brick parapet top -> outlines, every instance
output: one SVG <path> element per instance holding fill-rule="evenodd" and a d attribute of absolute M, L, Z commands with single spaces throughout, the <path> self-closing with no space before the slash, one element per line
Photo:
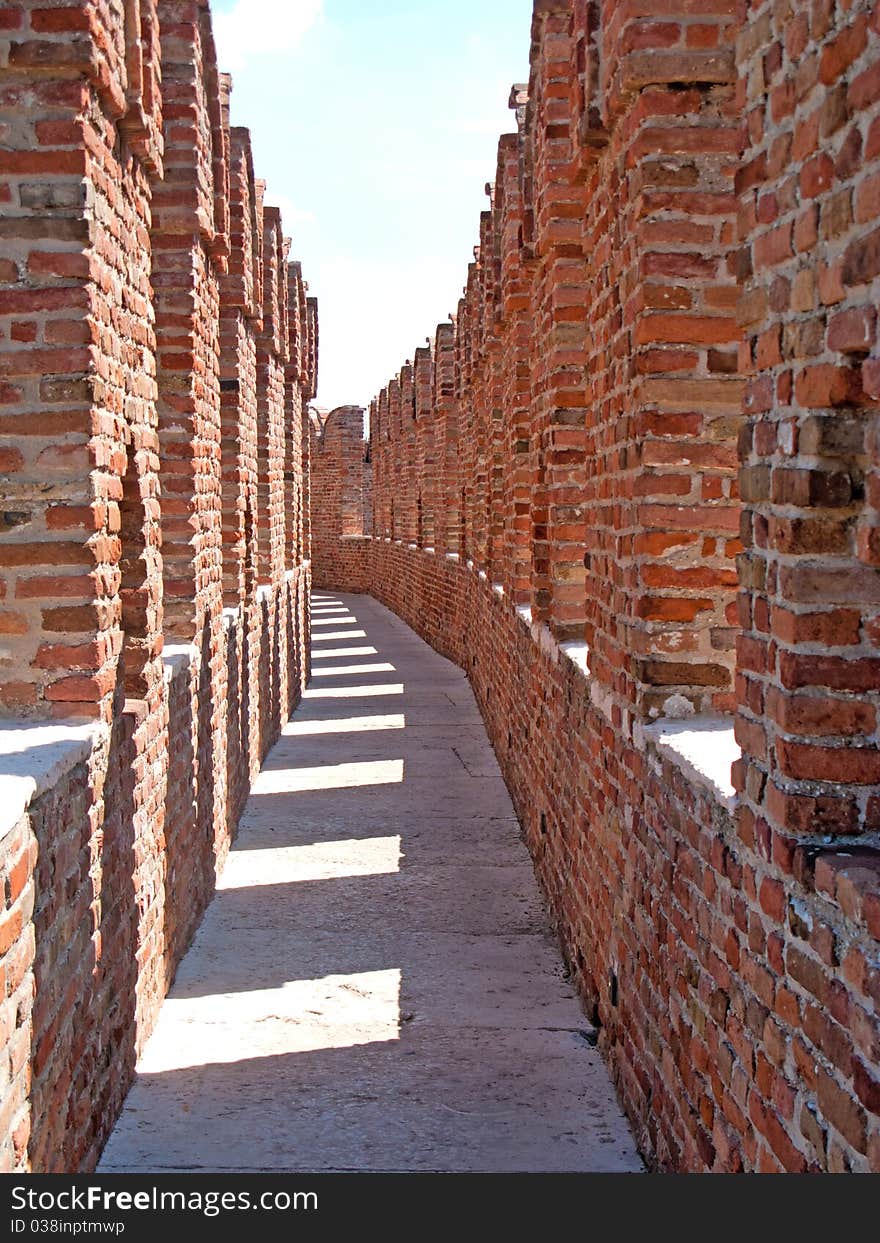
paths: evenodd
<path fill-rule="evenodd" d="M 7 720 L 0 722 L 0 842 L 13 829 L 35 799 L 57 784 L 79 763 L 88 760 L 96 744 L 107 732 L 106 725 L 93 721 L 28 722 Z"/>
<path fill-rule="evenodd" d="M 638 727 L 636 733 L 645 744 L 653 744 L 659 755 L 670 760 L 707 790 L 729 811 L 735 806 L 735 793 L 731 777 L 731 768 L 734 762 L 741 757 L 741 749 L 735 740 L 733 719 L 727 717 L 703 715 L 680 720 L 661 719 L 648 725 Z"/>

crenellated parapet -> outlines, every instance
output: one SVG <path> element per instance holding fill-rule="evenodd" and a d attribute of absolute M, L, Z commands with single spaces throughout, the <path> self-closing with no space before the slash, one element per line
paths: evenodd
<path fill-rule="evenodd" d="M 468 672 L 577 981 L 644 1150 L 661 1170 L 864 1171 L 880 1169 L 877 961 L 880 932 L 880 536 L 878 461 L 880 217 L 880 31 L 874 6 L 857 2 L 534 0 L 529 80 L 510 92 L 517 130 L 502 137 L 463 292 L 452 318 L 377 397 L 370 409 L 373 533 L 353 550 L 327 532 L 316 551 L 315 581 L 340 590 L 369 590 Z"/>
<path fill-rule="evenodd" d="M 13 1070 L 3 1080 L 0 1168 L 51 1172 L 93 1168 L 178 961 L 213 890 L 253 776 L 301 692 L 308 671 L 308 487 L 302 421 L 317 375 L 317 309 L 290 254 L 282 222 L 254 175 L 249 131 L 229 126 L 230 81 L 217 64 L 208 0 L 89 0 L 48 4 L 25 1 L 5 7 L 0 25 L 0 195 L 4 245 L 0 268 L 0 461 L 5 509 L 0 531 L 0 740 L 23 774 L 4 777 L 0 864 L 8 896 L 3 937 L 2 1059 Z"/>
<path fill-rule="evenodd" d="M 739 141 L 734 102 L 733 20 L 718 7 L 699 15 L 687 4 L 659 21 L 629 14 L 626 6 L 562 1 L 535 5 L 529 85 L 512 88 L 518 132 L 503 136 L 465 292 L 455 317 L 455 486 L 461 555 L 506 589 L 561 641 L 588 643 L 592 670 L 625 712 L 656 717 L 668 700 L 685 700 L 698 709 L 731 709 L 739 512 L 736 490 L 736 426 L 742 390 L 736 359 L 733 178 Z M 378 453 L 376 516 L 397 507 L 392 538 L 410 539 L 418 493 L 405 479 L 413 448 L 407 431 L 394 451 L 395 420 Z"/>

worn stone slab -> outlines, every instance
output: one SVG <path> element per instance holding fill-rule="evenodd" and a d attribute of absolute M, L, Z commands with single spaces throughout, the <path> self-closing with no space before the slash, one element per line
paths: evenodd
<path fill-rule="evenodd" d="M 452 858 L 459 866 L 472 866 L 478 864 L 521 865 L 523 847 L 519 825 L 514 817 L 503 817 L 488 821 L 482 818 L 462 819 L 426 816 L 414 824 L 411 817 L 366 817 L 355 823 L 347 815 L 324 815 L 291 817 L 282 823 L 270 806 L 260 812 L 248 811 L 247 832 L 241 831 L 227 869 L 252 852 L 281 847 L 308 846 L 316 842 L 329 846 L 396 834 L 400 842 L 400 866 L 448 865 Z"/>
<path fill-rule="evenodd" d="M 279 928 L 299 930 L 302 936 L 315 929 L 337 929 L 341 935 L 385 918 L 393 910 L 395 925 L 403 931 L 442 930 L 452 927 L 469 934 L 515 932 L 532 934 L 545 926 L 545 917 L 533 879 L 519 866 L 505 867 L 479 866 L 435 867 L 406 866 L 399 873 L 337 877 L 331 880 L 293 883 L 287 880 L 245 890 L 219 892 L 212 905 L 212 918 L 228 931 L 232 940 L 240 927 L 264 928 L 268 937 Z"/>
<path fill-rule="evenodd" d="M 370 770 L 362 770 L 364 785 L 353 784 L 357 779 L 350 769 L 343 769 L 339 776 L 327 779 L 350 784 L 318 790 L 310 789 L 291 794 L 278 789 L 279 781 L 268 781 L 251 797 L 259 803 L 271 803 L 277 816 L 319 816 L 326 811 L 343 811 L 355 819 L 359 815 L 393 818 L 401 815 L 420 816 L 428 807 L 433 815 L 457 818 L 479 818 L 511 814 L 511 806 L 501 777 L 472 777 L 456 763 L 456 769 L 443 777 L 410 777 L 399 782 L 389 780 L 377 783 L 383 770 L 373 770 L 373 783 L 369 784 Z M 277 776 L 275 772 L 266 774 L 267 778 Z M 301 780 L 304 774 L 298 774 L 296 779 Z"/>
<path fill-rule="evenodd" d="M 358 759 L 363 760 L 403 759 L 405 766 L 405 777 L 435 775 L 445 772 L 457 772 L 459 764 L 469 776 L 498 777 L 498 765 L 482 725 L 405 727 L 389 725 L 384 729 L 378 724 L 383 717 L 369 718 L 377 723 L 376 728 L 363 729 L 357 741 Z M 357 732 L 353 729 L 310 734 L 305 733 L 282 739 L 266 759 L 264 772 L 323 763 L 334 764 L 339 758 L 339 733 Z"/>
<path fill-rule="evenodd" d="M 275 961 L 267 962 L 259 957 L 262 930 L 247 929 L 240 932 L 241 953 L 230 959 L 225 938 L 216 926 L 200 939 L 198 956 L 182 968 L 175 983 L 174 1002 L 221 994 L 230 997 L 229 1011 L 235 1012 L 236 994 L 269 989 L 290 990 L 304 981 L 322 981 L 337 975 L 363 977 L 388 970 L 387 964 L 394 963 L 400 972 L 399 991 L 401 1018 L 407 1022 L 448 1026 L 585 1030 L 588 1025 L 563 970 L 555 945 L 544 934 L 471 936 L 459 933 L 411 932 L 380 928 L 363 932 L 357 944 L 340 947 L 337 932 L 318 929 L 306 940 L 290 929 L 278 929 Z M 217 1007 L 215 1021 L 225 1020 L 226 1007 Z M 322 1012 L 325 1022 L 337 1017 L 332 1013 Z M 555 980 L 555 987 L 548 989 L 548 978 Z"/>
<path fill-rule="evenodd" d="M 236 1171 L 245 1168 L 262 1171 L 558 1171 L 637 1172 L 641 1167 L 619 1112 L 609 1080 L 594 1051 L 575 1032 L 415 1029 L 406 1024 L 400 1037 L 362 1045 L 279 1054 L 156 1074 L 142 1073 L 101 1163 L 101 1172 Z"/>

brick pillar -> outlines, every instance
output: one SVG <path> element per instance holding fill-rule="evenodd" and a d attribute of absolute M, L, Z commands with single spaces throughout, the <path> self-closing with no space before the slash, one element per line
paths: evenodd
<path fill-rule="evenodd" d="M 255 255 L 256 234 L 253 168 L 249 132 L 243 129 L 231 130 L 230 201 L 230 257 L 228 273 L 221 280 L 220 369 L 222 489 L 223 604 L 234 608 L 250 596 L 255 581 L 256 445 L 256 326 L 262 316 L 262 292 L 257 282 L 263 267 Z"/>
<path fill-rule="evenodd" d="M 434 436 L 438 485 L 435 541 L 438 555 L 460 552 L 460 490 L 458 468 L 458 425 L 455 395 L 455 329 L 452 322 L 438 325 L 433 346 L 434 368 L 432 405 L 434 413 Z"/>
<path fill-rule="evenodd" d="M 378 403 L 374 398 L 369 407 L 368 414 L 369 437 L 368 450 L 371 472 L 371 488 L 368 500 L 370 507 L 369 522 L 370 532 L 374 537 L 382 535 L 379 508 L 381 501 L 381 451 Z"/>
<path fill-rule="evenodd" d="M 375 504 L 375 536 L 385 539 L 392 537 L 392 494 L 394 485 L 393 474 L 393 454 L 391 430 L 390 394 L 387 385 L 381 392 L 375 404 L 375 434 L 370 433 L 375 452 L 375 464 L 374 491 L 376 499 Z"/>
<path fill-rule="evenodd" d="M 302 524 L 303 560 L 310 562 L 312 557 L 312 521 L 311 517 L 312 501 L 312 450 L 315 428 L 315 418 L 308 404 L 304 403 L 303 422 L 303 497 Z"/>
<path fill-rule="evenodd" d="M 499 571 L 494 574 L 517 605 L 531 600 L 530 499 L 531 493 L 529 468 L 531 383 L 529 272 L 522 241 L 523 211 L 520 175 L 525 89 L 513 87 L 510 106 L 516 107 L 520 132 L 500 137 L 494 195 L 494 245 L 497 269 L 496 323 L 499 336 L 496 441 L 496 453 L 500 459 L 496 503 L 501 516 L 501 529 L 497 533 Z"/>
<path fill-rule="evenodd" d="M 782 862 L 790 858 L 789 838 L 858 833 L 880 829 L 880 755 L 876 742 L 880 688 L 880 560 L 877 555 L 878 465 L 877 402 L 880 394 L 876 312 L 880 283 L 878 216 L 880 106 L 876 89 L 880 52 L 877 22 L 861 6 L 825 5 L 792 13 L 752 2 L 739 42 L 740 108 L 746 119 L 746 148 L 739 177 L 742 293 L 739 313 L 747 334 L 742 360 L 749 373 L 741 442 L 743 514 L 737 735 L 744 753 L 735 778 L 742 798 L 741 829 Z"/>
<path fill-rule="evenodd" d="M 528 202 L 533 220 L 526 240 L 533 244 L 535 261 L 532 307 L 536 335 L 532 363 L 533 424 L 538 457 L 533 502 L 532 536 L 533 540 L 532 602 L 534 619 L 546 622 L 559 639 L 583 639 L 585 617 L 584 410 L 586 403 L 584 368 L 586 358 L 585 277 L 580 228 L 584 213 L 583 187 L 574 178 L 570 77 L 574 54 L 571 3 L 562 0 L 537 7 L 533 27 L 531 99 L 541 99 L 540 110 L 529 104 L 525 123 L 529 131 L 528 172 L 536 187 Z"/>
<path fill-rule="evenodd" d="M 455 394 L 458 428 L 459 474 L 461 525 L 460 556 L 465 560 L 472 560 L 474 551 L 474 496 L 476 465 L 472 382 L 472 319 L 470 302 L 467 297 L 460 300 L 456 317 L 455 347 Z M 468 286 L 471 286 L 473 265 L 470 265 Z"/>
<path fill-rule="evenodd" d="M 155 335 L 150 308 L 151 254 L 148 227 L 154 185 L 161 174 L 161 102 L 155 89 L 159 56 L 152 5 L 144 4 L 144 34 L 126 55 L 116 15 L 96 12 L 86 34 L 74 10 L 47 10 L 26 3 L 7 9 L 3 26 L 2 154 L 3 252 L 0 264 L 0 464 L 4 477 L 4 511 L 0 526 L 0 628 L 4 658 L 0 681 L 0 703 L 7 714 L 110 716 L 121 654 L 125 684 L 137 695 L 161 693 L 161 566 L 158 519 Z"/>
<path fill-rule="evenodd" d="M 228 235 L 225 139 L 208 13 L 195 0 L 185 3 L 159 3 L 165 133 L 165 179 L 156 191 L 153 218 L 153 283 L 156 293 L 156 327 L 159 346 L 159 423 L 162 460 L 162 516 L 166 630 L 183 638 L 193 638 L 203 613 L 212 609 L 210 594 L 219 584 L 221 575 L 219 446 L 220 432 L 219 335 L 219 279 L 226 266 Z"/>
<path fill-rule="evenodd" d="M 415 422 L 416 414 L 413 367 L 409 361 L 401 369 L 398 380 L 399 410 L 397 423 L 399 438 L 397 451 L 401 489 L 399 494 L 400 508 L 400 522 L 397 537 L 408 544 L 417 542 L 417 455 Z"/>
<path fill-rule="evenodd" d="M 686 4 L 667 10 L 662 25 L 610 4 L 580 6 L 575 21 L 575 56 L 581 70 L 574 94 L 572 124 L 579 136 L 578 173 L 586 203 L 582 244 L 586 262 L 588 320 L 586 477 L 585 481 L 588 627 L 591 673 L 610 688 L 624 709 L 649 718 L 670 711 L 731 711 L 736 553 L 739 548 L 735 445 L 742 385 L 737 375 L 732 184 L 738 146 L 730 17 L 718 11 L 701 14 L 699 40 L 694 41 L 693 12 Z"/>
<path fill-rule="evenodd" d="M 488 360 L 485 309 L 486 270 L 481 250 L 478 246 L 475 250 L 475 262 L 470 266 L 466 295 L 470 307 L 468 343 L 469 367 L 468 375 L 469 407 L 471 423 L 472 475 L 473 488 L 471 502 L 472 544 L 471 557 L 479 571 L 489 572 L 490 488 L 490 444 L 491 396 L 488 381 Z M 483 212 L 480 219 L 481 240 L 486 237 L 489 213 Z"/>
<path fill-rule="evenodd" d="M 434 548 L 436 539 L 437 475 L 437 462 L 435 448 L 436 425 L 435 412 L 433 407 L 434 367 L 432 352 L 429 347 L 419 347 L 415 353 L 414 375 L 415 397 L 415 412 L 417 443 L 417 491 L 421 501 L 418 540 L 421 547 Z"/>
<path fill-rule="evenodd" d="M 305 416 L 309 384 L 308 369 L 308 311 L 305 286 L 300 262 L 288 264 L 288 328 L 289 344 L 286 377 L 287 391 L 285 489 L 287 515 L 286 526 L 286 564 L 289 569 L 302 563 L 303 556 L 303 461 Z"/>
<path fill-rule="evenodd" d="M 407 510 L 406 493 L 406 464 L 403 451 L 404 444 L 403 421 L 400 376 L 389 382 L 388 391 L 389 450 L 391 465 L 388 481 L 390 488 L 389 502 L 391 538 L 395 540 L 405 539 Z"/>
<path fill-rule="evenodd" d="M 310 409 L 309 404 L 317 396 L 318 372 L 318 346 L 319 326 L 317 298 L 306 296 L 305 329 L 302 343 L 303 363 L 303 503 L 302 507 L 303 555 L 306 560 L 311 560 L 312 527 L 311 520 L 311 485 L 310 456 L 312 439 Z"/>
<path fill-rule="evenodd" d="M 501 232 L 495 185 L 485 185 L 492 209 L 481 214 L 478 289 L 480 306 L 479 349 L 481 380 L 479 385 L 484 394 L 481 410 L 481 430 L 485 463 L 485 554 L 484 567 L 491 582 L 500 582 L 504 576 L 503 555 L 505 520 L 504 458 L 507 447 L 505 421 L 507 414 L 503 407 L 503 371 L 507 360 L 502 339 L 501 272 Z"/>
<path fill-rule="evenodd" d="M 287 411 L 286 402 L 285 367 L 288 348 L 287 317 L 287 278 L 285 246 L 279 212 L 273 207 L 263 207 L 263 306 L 262 327 L 257 340 L 258 452 L 258 576 L 261 583 L 277 582 L 283 574 L 285 563 L 285 447 Z"/>

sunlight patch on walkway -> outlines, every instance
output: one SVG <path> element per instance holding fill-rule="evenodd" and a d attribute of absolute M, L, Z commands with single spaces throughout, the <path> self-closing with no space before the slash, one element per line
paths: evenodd
<path fill-rule="evenodd" d="M 393 664 L 386 662 L 370 663 L 358 665 L 321 667 L 313 670 L 313 676 L 318 677 L 343 676 L 347 674 L 357 675 L 362 674 L 386 672 L 393 672 L 397 670 Z"/>
<path fill-rule="evenodd" d="M 251 1060 L 261 1057 L 345 1048 L 399 1039 L 401 969 L 387 969 L 288 982 L 277 988 L 166 999 L 162 1009 L 163 1028 L 150 1039 L 138 1064 L 138 1073 L 144 1075 Z"/>
<path fill-rule="evenodd" d="M 335 719 L 313 721 L 294 718 L 285 725 L 282 731 L 282 736 L 308 736 L 341 733 L 353 733 L 403 729 L 406 723 L 404 714 L 392 714 L 388 715 L 357 716 Z"/>
<path fill-rule="evenodd" d="M 357 630 L 339 631 L 335 631 L 328 633 L 312 634 L 312 643 L 332 640 L 337 641 L 352 638 L 366 638 L 366 633 L 362 628 Z"/>
<path fill-rule="evenodd" d="M 338 626 L 357 625 L 357 619 L 349 614 L 342 616 L 335 616 L 327 618 L 313 618 L 312 623 L 313 627 L 330 626 Z"/>
<path fill-rule="evenodd" d="M 233 851 L 217 886 L 218 892 L 276 885 L 339 879 L 348 877 L 386 875 L 399 872 L 402 854 L 400 834 L 382 837 L 315 842 L 304 845 Z"/>
<path fill-rule="evenodd" d="M 405 692 L 403 684 L 396 683 L 362 686 L 327 688 L 308 688 L 303 693 L 302 700 L 328 698 L 343 698 L 366 697 L 392 695 L 401 695 Z"/>
<path fill-rule="evenodd" d="M 252 793 L 257 796 L 393 784 L 401 783 L 404 778 L 404 761 L 399 759 L 355 762 L 297 768 L 287 767 L 275 770 L 265 768 L 259 775 L 252 786 Z"/>
<path fill-rule="evenodd" d="M 312 659 L 323 659 L 366 656 L 371 655 L 378 655 L 377 649 L 372 646 L 364 646 L 347 647 L 327 649 L 323 649 L 312 653 Z"/>

